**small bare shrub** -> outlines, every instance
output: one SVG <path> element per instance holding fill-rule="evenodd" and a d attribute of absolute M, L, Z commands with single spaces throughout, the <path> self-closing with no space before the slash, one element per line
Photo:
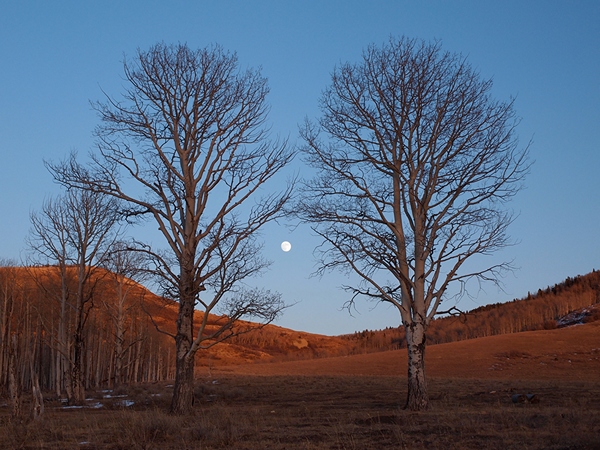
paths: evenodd
<path fill-rule="evenodd" d="M 145 411 L 124 411 L 121 415 L 121 431 L 123 441 L 132 448 L 145 450 L 155 448 L 161 448 L 161 443 L 177 441 L 180 435 L 182 427 L 182 418 L 170 415 L 161 410 L 156 409 Z"/>
<path fill-rule="evenodd" d="M 514 359 L 523 358 L 529 358 L 532 356 L 530 353 L 522 351 L 514 350 L 510 350 L 512 351 L 502 352 L 494 354 L 495 357 L 500 358 Z"/>

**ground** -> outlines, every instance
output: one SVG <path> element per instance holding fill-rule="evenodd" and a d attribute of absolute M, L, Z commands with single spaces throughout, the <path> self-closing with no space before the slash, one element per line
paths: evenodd
<path fill-rule="evenodd" d="M 89 392 L 88 408 L 64 409 L 57 399 L 48 399 L 43 422 L 17 422 L 10 419 L 7 405 L 0 407 L 0 448 L 17 449 L 309 449 L 600 449 L 600 322 L 554 330 L 522 333 L 433 346 L 426 351 L 431 407 L 427 412 L 411 412 L 401 409 L 406 395 L 406 350 L 344 357 L 293 362 L 215 367 L 204 369 L 198 374 L 195 408 L 187 417 L 173 417 L 166 413 L 172 386 L 168 383 L 128 386 L 112 392 Z M 535 394 L 535 402 L 513 402 L 521 394 Z"/>

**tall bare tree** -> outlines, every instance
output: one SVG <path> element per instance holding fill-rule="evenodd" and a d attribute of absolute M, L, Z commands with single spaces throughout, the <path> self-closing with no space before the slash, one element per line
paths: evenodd
<path fill-rule="evenodd" d="M 67 397 L 72 398 L 69 372 L 69 341 L 67 336 L 69 307 L 68 309 L 69 296 L 70 276 L 68 269 L 70 261 L 68 212 L 64 203 L 59 200 L 47 199 L 44 203 L 40 212 L 33 212 L 30 217 L 32 227 L 27 238 L 29 250 L 32 250 L 30 262 L 32 265 L 41 264 L 53 265 L 58 275 L 60 287 L 52 289 L 52 296 L 58 301 L 59 307 L 57 326 L 56 331 L 51 324 L 50 334 L 54 336 L 55 358 L 55 390 L 57 396 L 61 396 L 65 387 L 68 393 Z M 33 274 L 37 284 L 43 289 L 48 289 L 48 283 L 39 272 Z"/>
<path fill-rule="evenodd" d="M 278 294 L 246 295 L 238 288 L 241 281 L 264 270 L 269 264 L 259 256 L 256 234 L 262 226 L 280 216 L 284 205 L 291 195 L 292 182 L 277 193 L 266 191 L 265 184 L 290 162 L 293 156 L 286 143 L 269 141 L 265 124 L 268 108 L 266 102 L 268 90 L 266 79 L 256 69 L 239 70 L 237 56 L 224 52 L 219 46 L 193 51 L 185 45 L 170 46 L 159 44 L 144 52 L 139 50 L 134 61 L 124 61 L 124 71 L 128 87 L 120 100 L 108 97 L 106 102 L 94 104 L 103 122 L 96 130 L 98 147 L 89 166 L 83 167 L 73 158 L 52 167 L 56 179 L 68 186 L 75 186 L 124 200 L 129 206 L 125 213 L 130 218 L 148 216 L 152 218 L 168 243 L 168 252 L 161 252 L 147 248 L 156 265 L 156 273 L 162 280 L 167 294 L 179 301 L 176 337 L 176 377 L 171 410 L 175 413 L 188 413 L 193 403 L 194 360 L 198 349 L 227 335 L 232 329 L 232 322 L 226 319 L 217 330 L 207 328 L 208 314 L 224 306 L 228 317 L 237 319 L 241 315 L 256 315 L 270 322 L 283 307 Z M 205 312 L 198 329 L 194 329 L 194 306 L 200 307 Z"/>
<path fill-rule="evenodd" d="M 66 389 L 69 403 L 81 403 L 85 398 L 84 373 L 85 325 L 93 304 L 94 287 L 98 279 L 95 275 L 111 243 L 118 235 L 117 225 L 119 217 L 116 200 L 90 191 L 73 189 L 57 199 L 50 199 L 45 202 L 40 213 L 31 213 L 32 228 L 28 240 L 33 259 L 40 264 L 52 265 L 58 272 L 61 285 L 59 302 L 60 310 L 56 342 L 60 361 L 57 367 L 66 370 Z M 72 316 L 72 328 L 68 323 Z"/>
<path fill-rule="evenodd" d="M 486 255 L 509 244 L 507 228 L 514 218 L 504 204 L 516 194 L 528 169 L 527 148 L 520 148 L 515 135 L 516 121 L 512 101 L 500 102 L 491 97 L 492 80 L 483 80 L 461 55 L 443 52 L 439 44 L 401 38 L 391 40 L 381 47 L 369 46 L 359 64 L 344 64 L 334 70 L 330 86 L 324 91 L 320 104 L 322 115 L 318 123 L 307 122 L 301 131 L 306 158 L 318 171 L 318 176 L 305 184 L 297 212 L 323 239 L 320 255 L 320 272 L 335 269 L 349 270 L 359 276 L 360 283 L 345 288 L 353 295 L 346 306 L 352 306 L 358 295 L 395 305 L 405 328 L 408 347 L 408 393 L 406 407 L 415 410 L 425 409 L 428 405 L 424 358 L 427 326 L 438 312 L 451 284 L 463 287 L 468 279 L 494 280 L 511 265 L 503 263 L 474 270 L 464 264 L 477 255 Z"/>

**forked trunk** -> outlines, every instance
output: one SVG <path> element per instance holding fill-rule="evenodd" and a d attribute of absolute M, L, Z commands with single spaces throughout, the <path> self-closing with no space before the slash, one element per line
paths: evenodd
<path fill-rule="evenodd" d="M 79 336 L 75 336 L 73 362 L 70 373 L 70 389 L 67 389 L 68 401 L 70 405 L 80 405 L 84 403 L 85 399 L 84 371 L 83 368 L 83 351 L 84 353 L 83 340 Z"/>
<path fill-rule="evenodd" d="M 407 343 L 408 357 L 408 388 L 407 399 L 405 409 L 416 411 L 426 410 L 428 407 L 428 395 L 427 384 L 425 374 L 425 342 L 426 338 L 425 331 L 425 326 L 421 323 L 415 322 L 405 326 Z"/>

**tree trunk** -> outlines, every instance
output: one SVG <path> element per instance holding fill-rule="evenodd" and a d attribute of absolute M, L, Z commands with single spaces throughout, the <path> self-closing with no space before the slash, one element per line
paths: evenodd
<path fill-rule="evenodd" d="M 114 384 L 119 387 L 123 382 L 124 378 L 123 373 L 124 341 L 125 341 L 125 297 L 126 295 L 123 290 L 124 280 L 124 276 L 118 275 L 116 286 L 117 296 L 117 303 L 116 317 L 114 318 L 115 332 L 114 363 Z"/>
<path fill-rule="evenodd" d="M 43 395 L 39 383 L 39 378 L 38 374 L 35 370 L 33 361 L 35 357 L 35 351 L 32 351 L 30 358 L 30 373 L 32 392 L 31 412 L 31 416 L 34 421 L 39 420 L 43 417 L 44 413 L 44 404 Z"/>
<path fill-rule="evenodd" d="M 170 410 L 172 414 L 180 415 L 189 414 L 192 409 L 194 401 L 194 357 L 190 358 L 186 357 L 182 358 L 178 357 L 176 363 L 176 375 L 174 387 L 174 391 Z"/>
<path fill-rule="evenodd" d="M 60 312 L 57 335 L 57 374 L 56 393 L 60 397 L 64 386 L 69 401 L 72 397 L 72 387 L 70 369 L 70 362 L 68 357 L 69 353 L 69 344 L 67 336 L 68 318 L 67 303 L 68 297 L 67 274 L 65 263 L 61 261 L 59 265 L 61 282 Z"/>
<path fill-rule="evenodd" d="M 133 373 L 129 381 L 135 383 L 139 381 L 139 374 L 141 358 L 142 351 L 143 333 L 140 324 L 140 329 L 137 336 L 136 351 L 133 367 Z"/>
<path fill-rule="evenodd" d="M 114 363 L 114 381 L 116 386 L 120 386 L 123 382 L 123 376 L 124 336 L 124 317 L 120 316 L 117 320 L 117 324 L 115 336 Z"/>
<path fill-rule="evenodd" d="M 18 349 L 17 340 L 17 336 L 13 335 L 12 337 L 8 363 L 8 386 L 11 405 L 11 418 L 17 421 L 21 419 L 21 390 L 20 379 L 17 366 L 18 365 L 17 356 Z"/>
<path fill-rule="evenodd" d="M 428 407 L 428 397 L 427 384 L 425 374 L 425 350 L 426 342 L 425 327 L 423 323 L 418 322 L 414 322 L 410 324 L 405 324 L 408 355 L 408 388 L 407 399 L 405 409 L 416 411 L 426 410 Z"/>
<path fill-rule="evenodd" d="M 85 397 L 85 390 L 83 364 L 83 354 L 84 350 L 82 337 L 77 336 L 75 337 L 73 363 L 71 369 L 71 396 L 69 399 L 69 404 L 75 404 L 79 405 L 84 403 Z"/>
<path fill-rule="evenodd" d="M 173 395 L 170 412 L 178 415 L 189 414 L 192 410 L 194 398 L 194 359 L 195 354 L 190 352 L 193 340 L 193 324 L 194 302 L 193 296 L 187 295 L 181 295 L 177 322 L 176 347 L 176 372 Z"/>
<path fill-rule="evenodd" d="M 4 280 L 3 293 L 3 305 L 0 319 L 0 386 L 4 386 L 8 381 L 8 375 L 11 363 L 11 353 L 12 355 L 10 333 L 11 335 L 11 322 L 13 313 L 14 305 L 12 288 L 9 284 L 9 279 Z"/>

